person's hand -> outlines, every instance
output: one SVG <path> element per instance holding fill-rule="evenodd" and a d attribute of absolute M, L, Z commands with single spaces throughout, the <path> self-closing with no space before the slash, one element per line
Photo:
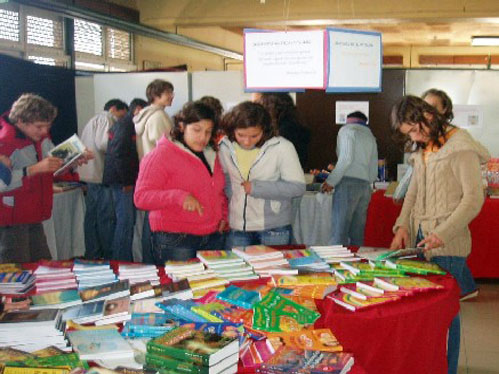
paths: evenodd
<path fill-rule="evenodd" d="M 0 162 L 4 164 L 7 168 L 11 169 L 12 167 L 12 163 L 9 157 L 8 157 L 4 155 L 0 155 Z"/>
<path fill-rule="evenodd" d="M 27 168 L 27 172 L 28 176 L 43 173 L 52 173 L 58 170 L 63 164 L 63 160 L 57 157 L 50 156 L 45 158 L 39 162 Z"/>
<path fill-rule="evenodd" d="M 219 233 L 223 233 L 223 232 L 227 231 L 228 227 L 228 222 L 223 219 L 219 222 L 218 231 Z"/>
<path fill-rule="evenodd" d="M 444 245 L 443 241 L 434 233 L 432 233 L 429 235 L 424 239 L 418 243 L 417 242 L 417 247 L 423 247 L 425 252 L 431 250 L 431 249 L 440 247 Z"/>
<path fill-rule="evenodd" d="M 84 164 L 85 164 L 89 163 L 87 162 L 95 158 L 95 156 L 93 152 L 91 150 L 85 149 L 84 154 L 83 152 L 82 157 L 78 158 L 76 162 L 78 166 L 80 166 Z"/>
<path fill-rule="evenodd" d="M 192 212 L 197 211 L 199 215 L 203 215 L 204 208 L 203 207 L 197 199 L 191 194 L 188 194 L 183 203 L 183 208 L 184 210 Z"/>
<path fill-rule="evenodd" d="M 395 250 L 402 249 L 407 247 L 409 243 L 409 233 L 406 227 L 399 227 L 394 237 L 390 246 L 390 250 Z"/>
<path fill-rule="evenodd" d="M 326 182 L 324 182 L 321 186 L 321 192 L 326 193 L 331 193 L 333 191 L 334 187 L 330 185 Z"/>
<path fill-rule="evenodd" d="M 244 189 L 246 194 L 251 194 L 252 186 L 251 187 L 251 182 L 249 181 L 245 181 L 240 184 L 242 185 Z"/>

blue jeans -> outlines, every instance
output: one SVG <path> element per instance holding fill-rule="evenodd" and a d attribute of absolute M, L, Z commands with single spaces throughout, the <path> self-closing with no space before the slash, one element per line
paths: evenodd
<path fill-rule="evenodd" d="M 85 199 L 86 207 L 84 223 L 85 243 L 86 250 L 85 253 L 85 258 L 90 259 L 97 259 L 101 258 L 108 259 L 112 259 L 112 244 L 115 228 L 115 213 L 113 205 L 113 198 L 110 188 L 101 184 L 87 183 L 87 193 Z"/>
<path fill-rule="evenodd" d="M 148 264 L 155 264 L 155 257 L 153 251 L 153 239 L 152 234 L 148 217 L 150 212 L 145 211 L 142 229 L 141 241 L 142 249 L 142 262 Z"/>
<path fill-rule="evenodd" d="M 226 249 L 229 250 L 234 247 L 243 246 L 257 245 L 261 244 L 266 245 L 287 245 L 291 243 L 292 233 L 292 229 L 291 225 L 288 225 L 280 227 L 266 230 L 256 231 L 245 231 L 231 230 L 226 241 Z"/>
<path fill-rule="evenodd" d="M 343 177 L 340 182 L 335 188 L 333 196 L 332 217 L 332 236 L 328 244 L 335 245 L 340 244 L 346 246 L 350 245 L 357 246 L 362 246 L 364 241 L 364 233 L 367 215 L 367 211 L 371 197 L 372 192 L 370 183 L 364 180 L 348 177 Z"/>
<path fill-rule="evenodd" d="M 171 260 L 174 261 L 184 261 L 196 257 L 196 252 L 199 250 L 222 250 L 224 247 L 224 234 L 216 232 L 206 235 L 194 235 L 182 233 L 156 232 L 152 232 L 153 246 L 153 260 L 156 265 L 164 265 L 165 261 Z"/>
<path fill-rule="evenodd" d="M 466 257 L 450 256 L 436 256 L 431 259 L 431 261 L 437 264 L 451 274 L 457 281 L 461 289 L 461 294 L 473 291 L 477 287 L 471 275 L 471 273 L 466 263 Z M 448 374 L 456 374 L 457 372 L 460 347 L 460 318 L 458 313 L 452 321 L 449 328 L 447 357 L 448 361 Z"/>
<path fill-rule="evenodd" d="M 136 210 L 133 201 L 133 197 L 134 189 L 124 190 L 122 186 L 117 185 L 111 187 L 114 205 L 116 224 L 112 244 L 112 260 L 129 261 L 133 261 L 133 254 L 132 250 L 133 238 L 133 234 Z"/>

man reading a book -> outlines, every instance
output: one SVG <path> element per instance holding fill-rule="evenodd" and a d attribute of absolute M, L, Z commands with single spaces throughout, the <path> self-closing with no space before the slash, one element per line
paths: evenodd
<path fill-rule="evenodd" d="M 0 116 L 0 153 L 9 157 L 12 167 L 10 183 L 0 192 L 0 263 L 19 262 L 33 262 L 43 258 L 51 258 L 45 235 L 43 230 L 42 221 L 50 218 L 52 211 L 53 185 L 53 173 L 61 167 L 64 161 L 59 158 L 47 155 L 54 146 L 48 135 L 53 121 L 57 115 L 57 108 L 40 96 L 28 93 L 20 96 L 13 104 L 10 111 Z M 77 162 L 83 163 L 92 157 L 89 152 Z"/>

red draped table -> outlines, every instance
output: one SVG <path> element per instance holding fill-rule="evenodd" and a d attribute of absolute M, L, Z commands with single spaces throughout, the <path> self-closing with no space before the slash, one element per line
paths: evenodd
<path fill-rule="evenodd" d="M 330 328 L 343 346 L 345 351 L 353 352 L 356 363 L 370 374 L 447 374 L 446 348 L 448 327 L 459 309 L 459 289 L 454 279 L 449 276 L 430 276 L 429 279 L 444 286 L 444 289 L 424 292 L 389 303 L 354 312 L 349 311 L 337 305 L 331 300 L 326 298 L 318 307 L 323 317 L 315 324 L 315 328 Z"/>
<path fill-rule="evenodd" d="M 497 249 L 499 241 L 499 199 L 495 199 L 487 198 L 478 216 L 471 222 L 470 227 L 472 238 L 472 250 L 467 262 L 475 278 L 499 278 L 499 252 Z M 365 232 L 364 246 L 389 247 L 393 237 L 392 228 L 400 212 L 402 206 L 394 203 L 392 199 L 384 196 L 384 191 L 376 191 L 373 195 L 369 206 Z"/>

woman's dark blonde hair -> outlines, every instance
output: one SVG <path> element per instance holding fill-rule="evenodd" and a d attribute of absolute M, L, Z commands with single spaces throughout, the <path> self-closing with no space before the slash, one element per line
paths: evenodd
<path fill-rule="evenodd" d="M 439 113 L 437 109 L 420 98 L 415 96 L 408 95 L 401 98 L 393 107 L 391 113 L 391 126 L 393 131 L 397 133 L 398 138 L 401 142 L 406 144 L 406 151 L 413 151 L 425 147 L 425 144 L 416 143 L 416 147 L 413 147 L 413 143 L 409 141 L 408 136 L 401 133 L 400 128 L 403 123 L 413 126 L 418 126 L 420 131 L 423 131 L 422 124 L 426 125 L 429 130 L 428 136 L 435 145 L 440 146 L 441 144 L 439 138 L 446 136 L 447 128 L 451 126 L 445 117 Z M 429 114 L 431 119 L 426 118 L 425 114 Z"/>
<path fill-rule="evenodd" d="M 52 123 L 57 115 L 57 108 L 47 100 L 40 96 L 32 93 L 24 93 L 12 105 L 8 118 L 11 123 L 15 124 L 19 121 L 24 123 L 45 122 Z"/>
<path fill-rule="evenodd" d="M 433 88 L 424 92 L 422 96 L 421 96 L 423 99 L 430 95 L 437 97 L 441 102 L 444 111 L 443 115 L 447 120 L 450 123 L 454 117 L 453 112 L 453 106 L 452 101 L 448 95 L 444 91 Z"/>
<path fill-rule="evenodd" d="M 272 123 L 270 115 L 261 104 L 255 103 L 250 101 L 246 101 L 235 106 L 232 110 L 225 114 L 222 120 L 222 127 L 229 140 L 235 141 L 235 129 L 244 129 L 252 127 L 261 127 L 263 131 L 263 136 L 256 146 L 256 147 L 260 147 L 268 140 L 276 135 L 276 131 Z"/>
<path fill-rule="evenodd" d="M 218 126 L 216 120 L 216 115 L 213 109 L 207 105 L 198 101 L 196 102 L 187 102 L 180 111 L 173 117 L 174 125 L 172 132 L 172 139 L 184 143 L 184 133 L 182 130 L 182 125 L 184 129 L 191 124 L 203 120 L 210 120 L 214 124 L 209 142 L 209 144 L 213 149 L 217 150 L 217 145 L 215 140 Z"/>

